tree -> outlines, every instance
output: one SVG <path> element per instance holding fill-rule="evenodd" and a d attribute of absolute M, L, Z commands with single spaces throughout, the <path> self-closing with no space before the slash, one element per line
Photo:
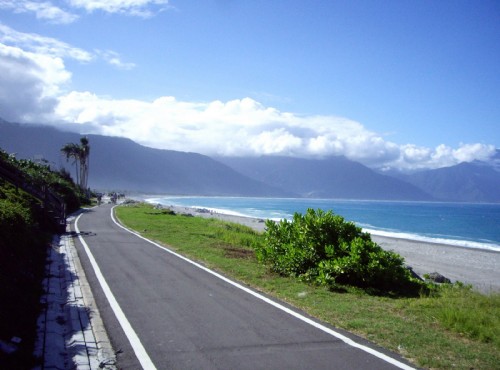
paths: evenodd
<path fill-rule="evenodd" d="M 69 144 L 65 144 L 61 149 L 61 152 L 66 156 L 66 160 L 68 161 L 73 158 L 73 163 L 75 166 L 76 172 L 75 170 L 76 176 L 76 183 L 80 185 L 79 176 L 80 171 L 79 166 L 79 147 L 77 144 L 71 143 L 67 143 Z"/>
<path fill-rule="evenodd" d="M 89 160 L 90 150 L 89 141 L 87 137 L 82 137 L 80 140 L 80 145 L 74 143 L 70 143 L 66 144 L 61 148 L 61 152 L 65 155 L 67 160 L 73 159 L 73 164 L 75 164 L 76 174 L 76 181 L 82 190 L 86 191 L 88 184 Z"/>
<path fill-rule="evenodd" d="M 80 140 L 81 145 L 80 146 L 80 167 L 81 175 L 80 173 L 81 189 L 87 189 L 88 185 L 89 162 L 90 149 L 88 137 L 82 137 Z"/>

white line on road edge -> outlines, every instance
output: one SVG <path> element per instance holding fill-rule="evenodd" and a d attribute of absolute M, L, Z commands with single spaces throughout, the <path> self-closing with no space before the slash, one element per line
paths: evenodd
<path fill-rule="evenodd" d="M 163 246 L 144 237 L 138 233 L 123 226 L 114 218 L 114 206 L 111 210 L 111 217 L 114 223 L 123 229 L 152 244 L 157 247 L 195 266 L 226 282 L 283 311 L 306 323 L 311 325 L 341 340 L 351 346 L 357 348 L 366 352 L 401 369 L 408 370 L 415 370 L 415 369 L 391 357 L 364 345 L 360 344 L 345 336 L 298 313 L 264 296 L 209 269 Z"/>
<path fill-rule="evenodd" d="M 80 214 L 75 221 L 75 229 L 93 268 L 97 278 L 109 302 L 112 309 L 131 345 L 135 354 L 144 370 L 156 370 L 155 366 L 147 353 L 140 340 L 121 308 L 112 292 L 103 275 L 94 257 L 85 241 L 81 235 L 78 226 L 78 221 L 82 214 Z"/>

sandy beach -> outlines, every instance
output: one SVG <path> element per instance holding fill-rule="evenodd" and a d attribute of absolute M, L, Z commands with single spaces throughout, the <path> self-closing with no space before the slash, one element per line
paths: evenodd
<path fill-rule="evenodd" d="M 437 272 L 453 281 L 460 281 L 466 284 L 470 284 L 476 289 L 484 293 L 500 292 L 500 252 L 461 247 L 418 241 L 372 235 L 372 240 L 379 244 L 384 249 L 394 251 L 404 257 L 407 265 L 411 266 L 416 273 L 421 276 L 428 273 Z M 220 219 L 226 221 L 242 224 L 261 232 L 265 231 L 265 221 L 261 219 L 224 214 L 210 211 L 206 209 L 173 206 L 167 207 L 178 213 L 191 214 L 195 216 Z"/>
<path fill-rule="evenodd" d="M 427 273 L 438 272 L 453 281 L 460 281 L 467 284 L 471 284 L 474 288 L 484 293 L 495 292 L 500 292 L 500 254 L 499 252 L 447 245 L 372 235 L 372 239 L 382 247 L 387 250 L 392 250 L 404 257 L 407 265 L 411 266 L 416 273 L 421 276 Z"/>

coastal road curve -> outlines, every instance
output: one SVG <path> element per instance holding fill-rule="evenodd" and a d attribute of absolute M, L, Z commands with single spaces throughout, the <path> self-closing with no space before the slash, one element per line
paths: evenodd
<path fill-rule="evenodd" d="M 114 349 L 119 351 L 117 368 L 124 369 L 373 369 L 411 369 L 410 365 L 401 358 L 348 333 L 338 330 L 311 318 L 281 302 L 271 299 L 215 273 L 129 231 L 114 222 L 111 205 L 105 205 L 87 210 L 78 217 L 72 226 L 78 235 L 74 242 Z"/>

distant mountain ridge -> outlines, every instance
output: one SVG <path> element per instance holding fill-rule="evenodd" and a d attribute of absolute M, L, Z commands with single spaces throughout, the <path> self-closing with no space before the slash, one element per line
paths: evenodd
<path fill-rule="evenodd" d="M 95 135 L 87 135 L 91 144 L 89 184 L 91 188 L 177 195 L 230 196 L 267 196 L 272 197 L 295 196 L 290 193 L 251 179 L 208 157 L 200 154 L 155 149 L 142 146 L 128 139 Z M 59 149 L 68 142 L 78 143 L 82 135 L 58 130 L 47 126 L 24 125 L 1 122 L 0 127 L 0 147 L 10 153 L 16 153 L 18 158 L 33 158 L 40 155 L 52 165 L 58 168 L 62 166 L 71 169 L 71 163 L 67 164 Z"/>
<path fill-rule="evenodd" d="M 468 163 L 464 162 L 454 166 L 443 168 L 423 171 L 410 175 L 404 177 L 406 181 L 420 188 L 439 200 L 445 201 L 466 202 L 481 202 L 500 203 L 500 171 L 496 159 L 499 155 L 500 151 L 497 151 L 496 157 L 489 163 L 477 161 Z"/>
<path fill-rule="evenodd" d="M 251 158 L 234 158 L 220 157 L 216 159 L 247 176 L 277 187 L 286 189 L 298 194 L 302 197 L 319 198 L 394 200 L 433 201 L 433 198 L 415 186 L 395 178 L 379 174 L 359 163 L 349 160 L 343 156 L 331 157 L 324 159 L 309 159 L 273 156 L 264 156 Z"/>
<path fill-rule="evenodd" d="M 423 171 L 411 175 L 378 173 L 362 164 L 351 161 L 344 157 L 331 157 L 323 159 L 309 159 L 273 156 L 246 158 L 209 157 L 201 154 L 148 148 L 128 139 L 95 135 L 88 135 L 91 147 L 89 184 L 92 188 L 101 189 L 176 195 L 225 196 L 294 197 L 388 200 L 482 202 L 500 202 L 500 150 L 491 162 L 481 162 L 463 163 L 452 167 Z M 15 124 L 0 119 L 0 147 L 10 153 L 17 153 L 17 158 L 33 158 L 41 156 L 56 168 L 65 167 L 72 170 L 71 163 L 67 163 L 59 149 L 68 142 L 78 143 L 82 135 L 58 130 L 50 126 Z"/>

